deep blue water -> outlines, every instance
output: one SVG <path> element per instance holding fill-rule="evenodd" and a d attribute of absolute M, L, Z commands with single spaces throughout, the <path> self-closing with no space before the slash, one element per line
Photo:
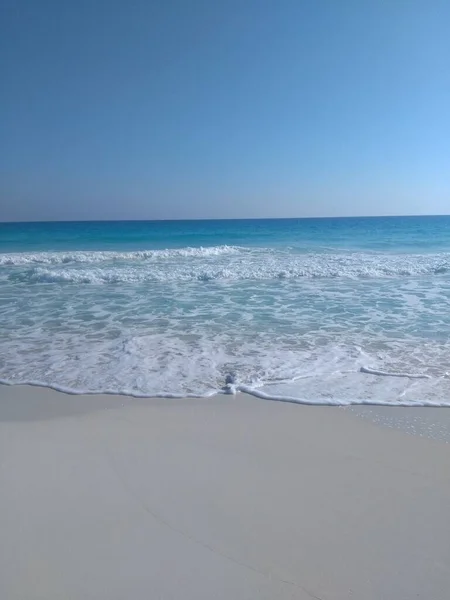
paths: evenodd
<path fill-rule="evenodd" d="M 450 275 L 450 217 L 388 217 L 366 218 L 209 221 L 33 223 L 0 223 L 0 378 L 12 382 L 32 381 L 78 391 L 108 391 L 149 395 L 203 395 L 218 392 L 231 380 L 235 388 L 312 403 L 449 403 Z"/>
<path fill-rule="evenodd" d="M 318 251 L 330 248 L 336 249 L 399 250 L 423 249 L 428 250 L 445 250 L 450 248 L 450 216 L 428 216 L 424 217 L 393 217 L 230 220 L 170 221 L 60 222 L 36 223 L 0 223 L 0 252 L 88 250 L 133 250 L 228 245 L 291 247 L 301 251 Z"/>

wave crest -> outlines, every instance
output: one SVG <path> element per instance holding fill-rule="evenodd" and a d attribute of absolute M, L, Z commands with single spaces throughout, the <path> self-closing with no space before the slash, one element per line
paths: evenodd
<path fill-rule="evenodd" d="M 253 249 L 244 250 L 239 248 L 222 246 L 213 248 L 188 249 L 131 253 L 120 253 L 123 263 L 114 258 L 102 264 L 106 253 L 101 253 L 102 258 L 94 254 L 93 264 L 82 264 L 80 256 L 80 263 L 65 264 L 60 256 L 61 263 L 31 265 L 27 263 L 10 268 L 4 268 L 0 278 L 15 283 L 58 283 L 97 284 L 163 282 L 262 281 L 308 278 L 336 278 L 357 279 L 400 278 L 420 276 L 442 276 L 448 273 L 450 268 L 450 255 L 434 255 L 314 254 L 294 254 Z M 109 253 L 116 258 L 119 253 Z M 131 257 L 127 262 L 125 256 Z M 167 262 L 166 257 L 172 258 Z"/>
<path fill-rule="evenodd" d="M 398 278 L 421 276 L 442 276 L 450 273 L 450 253 L 418 254 L 356 253 L 300 253 L 287 249 L 263 248 L 246 248 L 235 246 L 222 245 L 209 247 L 188 247 L 173 249 L 132 251 L 128 252 L 106 251 L 47 252 L 6 254 L 0 255 L 0 280 L 7 280 L 13 283 L 60 283 L 93 284 L 198 281 L 204 282 L 220 280 L 239 281 L 281 280 L 307 278 L 345 278 L 349 279 Z"/>
<path fill-rule="evenodd" d="M 188 247 L 176 249 L 148 250 L 124 252 L 108 251 L 89 251 L 55 252 L 15 253 L 11 253 L 0 255 L 0 266 L 56 265 L 87 264 L 107 262 L 156 260 L 191 257 L 210 257 L 234 254 L 245 252 L 245 248 L 234 246 L 223 245 L 210 247 Z"/>

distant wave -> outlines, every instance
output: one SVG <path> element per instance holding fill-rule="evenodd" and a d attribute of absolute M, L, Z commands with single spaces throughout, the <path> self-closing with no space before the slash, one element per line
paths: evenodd
<path fill-rule="evenodd" d="M 190 248 L 122 253 L 114 252 L 76 252 L 69 254 L 49 253 L 0 255 L 0 279 L 16 283 L 60 283 L 93 284 L 194 281 L 284 280 L 306 278 L 346 278 L 351 279 L 392 278 L 420 276 L 439 276 L 450 272 L 450 253 L 416 255 L 364 254 L 360 253 L 338 254 L 299 254 L 271 249 L 248 249 L 230 246 L 219 246 L 208 248 Z"/>
<path fill-rule="evenodd" d="M 189 257 L 210 257 L 224 255 L 237 254 L 247 249 L 234 246 L 223 245 L 210 247 L 188 247 L 177 249 L 147 250 L 126 252 L 108 251 L 89 251 L 55 252 L 15 253 L 0 254 L 0 266 L 54 265 L 87 264 L 116 261 L 140 261 Z"/>

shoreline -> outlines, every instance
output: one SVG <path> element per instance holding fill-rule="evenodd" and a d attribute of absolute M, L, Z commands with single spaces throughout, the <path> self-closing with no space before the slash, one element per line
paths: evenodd
<path fill-rule="evenodd" d="M 194 599 L 265 598 L 334 599 L 427 598 L 446 600 L 450 586 L 450 526 L 447 513 L 450 500 L 450 458 L 447 444 L 378 425 L 339 407 L 311 407 L 257 400 L 244 394 L 185 400 L 147 400 L 102 396 L 62 396 L 45 388 L 0 387 L 0 521 L 3 543 L 0 552 L 0 597 L 16 600 L 75 598 L 99 599 L 152 598 Z"/>
<path fill-rule="evenodd" d="M 350 408 L 354 407 L 422 409 L 450 408 L 450 403 L 446 401 L 426 401 L 370 400 L 345 400 L 337 398 L 313 399 L 308 399 L 292 396 L 276 394 L 271 394 L 244 384 L 230 383 L 226 377 L 224 387 L 205 394 L 185 393 L 168 393 L 148 394 L 126 390 L 122 391 L 106 390 L 93 391 L 85 390 L 78 390 L 57 384 L 48 384 L 43 382 L 30 380 L 16 382 L 0 378 L 0 387 L 42 389 L 68 396 L 83 397 L 114 397 L 138 400 L 177 400 L 208 399 L 224 396 L 247 395 L 261 400 L 305 406 Z M 390 376 L 396 378 L 429 379 L 423 375 L 394 374 L 372 371 L 362 367 L 359 372 L 372 375 Z"/>

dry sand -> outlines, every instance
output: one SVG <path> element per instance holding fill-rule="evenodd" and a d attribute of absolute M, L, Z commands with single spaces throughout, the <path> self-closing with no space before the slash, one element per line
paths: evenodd
<path fill-rule="evenodd" d="M 449 600 L 450 590 L 450 445 L 383 427 L 343 409 L 299 406 L 265 401 L 241 395 L 202 400 L 134 400 L 116 397 L 71 397 L 40 388 L 0 387 L 0 600 L 131 599 L 197 600 L 286 599 Z"/>

